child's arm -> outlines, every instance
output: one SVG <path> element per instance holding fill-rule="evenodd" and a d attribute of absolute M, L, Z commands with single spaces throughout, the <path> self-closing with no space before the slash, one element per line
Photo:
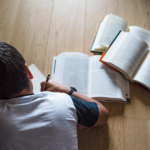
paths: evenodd
<path fill-rule="evenodd" d="M 86 104 L 92 103 L 90 102 L 95 102 L 97 105 L 99 112 L 99 116 L 97 122 L 92 126 L 100 126 L 105 125 L 108 119 L 108 112 L 104 106 L 99 102 L 93 99 L 83 95 L 77 92 L 73 92 L 72 95 L 74 97 L 75 97 L 80 100 L 85 101 L 85 105 L 87 101 L 88 103 Z M 44 91 L 59 92 L 60 92 L 68 94 L 70 90 L 70 88 L 68 88 L 51 80 L 50 80 L 47 85 L 47 89 Z M 42 82 L 41 83 L 41 91 L 43 91 L 43 87 L 45 83 L 45 81 L 44 81 Z"/>

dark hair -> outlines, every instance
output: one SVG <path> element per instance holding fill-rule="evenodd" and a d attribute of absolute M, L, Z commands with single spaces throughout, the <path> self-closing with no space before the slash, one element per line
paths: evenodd
<path fill-rule="evenodd" d="M 8 44 L 3 42 L 0 42 L 0 99 L 6 99 L 11 97 L 12 95 L 17 94 L 23 90 L 24 89 L 28 87 L 29 87 L 29 81 L 27 77 L 27 74 L 25 68 L 25 61 L 23 57 L 21 55 L 15 48 Z"/>

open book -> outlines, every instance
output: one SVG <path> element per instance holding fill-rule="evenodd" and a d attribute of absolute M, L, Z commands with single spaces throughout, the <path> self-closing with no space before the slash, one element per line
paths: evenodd
<path fill-rule="evenodd" d="M 101 61 L 105 63 L 114 68 L 123 74 L 127 79 L 131 81 L 139 84 L 150 90 L 150 53 L 148 44 L 143 40 L 131 33 L 121 32 L 112 45 L 108 50 L 104 56 L 103 54 L 100 60 Z"/>
<path fill-rule="evenodd" d="M 104 52 L 106 49 L 111 43 L 119 31 L 121 30 L 125 32 L 130 32 L 135 35 L 139 37 L 145 41 L 149 46 L 150 48 L 150 31 L 144 29 L 136 26 L 131 26 L 129 27 L 127 22 L 123 19 L 122 18 L 112 14 L 108 14 L 110 15 L 106 15 L 106 16 L 103 21 L 104 22 L 101 22 L 96 35 L 93 43 L 91 48 L 91 52 Z"/>
<path fill-rule="evenodd" d="M 79 93 L 95 99 L 100 101 L 119 102 L 128 102 L 130 101 L 129 82 L 126 80 L 116 72 L 107 67 L 101 63 L 100 64 L 99 59 L 100 55 L 97 55 L 90 57 L 87 55 L 82 53 L 72 52 L 64 52 L 66 53 L 62 53 L 56 57 L 53 57 L 53 64 L 52 68 L 51 79 L 67 87 L 75 87 Z"/>

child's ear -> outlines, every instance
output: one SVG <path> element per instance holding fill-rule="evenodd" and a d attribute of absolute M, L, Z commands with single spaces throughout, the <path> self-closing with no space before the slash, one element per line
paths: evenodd
<path fill-rule="evenodd" d="M 33 79 L 33 76 L 28 67 L 26 63 L 25 64 L 25 68 L 27 75 L 28 79 Z"/>

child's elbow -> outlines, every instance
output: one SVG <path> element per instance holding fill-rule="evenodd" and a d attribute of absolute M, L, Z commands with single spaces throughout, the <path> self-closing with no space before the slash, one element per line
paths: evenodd
<path fill-rule="evenodd" d="M 99 110 L 99 116 L 97 121 L 95 125 L 96 126 L 102 126 L 106 124 L 108 120 L 109 114 L 107 110 L 104 106 L 98 106 Z"/>
<path fill-rule="evenodd" d="M 109 114 L 107 110 L 105 110 L 104 114 L 104 118 L 103 125 L 105 125 L 106 124 L 108 120 Z"/>

